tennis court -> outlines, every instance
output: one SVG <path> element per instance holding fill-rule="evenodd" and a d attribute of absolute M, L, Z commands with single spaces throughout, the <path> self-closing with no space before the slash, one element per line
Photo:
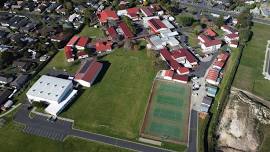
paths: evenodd
<path fill-rule="evenodd" d="M 179 83 L 170 81 L 162 80 L 155 80 L 149 99 L 149 101 L 142 128 L 141 129 L 141 136 L 148 138 L 176 143 L 182 143 L 187 144 L 188 130 L 189 123 L 190 103 L 190 88 L 186 85 Z"/>

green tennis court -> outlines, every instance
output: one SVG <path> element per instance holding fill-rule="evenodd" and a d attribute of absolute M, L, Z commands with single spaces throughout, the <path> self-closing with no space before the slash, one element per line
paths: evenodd
<path fill-rule="evenodd" d="M 145 137 L 154 139 L 170 141 L 176 143 L 187 143 L 188 129 L 189 122 L 190 104 L 190 89 L 187 85 L 171 81 L 161 80 L 155 80 L 150 96 L 149 103 L 144 121 L 141 132 L 141 135 Z"/>

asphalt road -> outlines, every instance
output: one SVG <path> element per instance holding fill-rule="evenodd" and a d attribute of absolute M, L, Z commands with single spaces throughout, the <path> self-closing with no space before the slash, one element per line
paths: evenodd
<path fill-rule="evenodd" d="M 198 115 L 197 111 L 193 110 L 191 112 L 190 127 L 189 143 L 189 145 L 188 152 L 197 152 L 197 127 L 198 119 Z"/>
<path fill-rule="evenodd" d="M 139 143 L 126 140 L 107 136 L 99 134 L 84 131 L 75 129 L 72 128 L 73 123 L 71 122 L 60 120 L 54 121 L 56 122 L 51 122 L 47 121 L 47 117 L 43 116 L 35 116 L 32 118 L 29 117 L 29 112 L 31 111 L 27 109 L 27 105 L 23 104 L 20 108 L 16 114 L 14 118 L 14 121 L 25 125 L 23 132 L 52 139 L 55 140 L 64 141 L 64 139 L 68 136 L 72 136 L 81 138 L 97 142 L 99 142 L 131 150 L 145 152 L 171 152 L 173 151 L 169 150 L 152 146 Z"/>
<path fill-rule="evenodd" d="M 206 10 L 213 13 L 226 15 L 230 15 L 235 17 L 239 15 L 239 12 L 228 11 L 222 10 L 215 8 L 211 7 L 211 6 L 196 4 L 180 0 L 179 1 L 179 5 L 182 6 L 192 7 L 198 10 Z M 255 22 L 263 24 L 270 25 L 270 20 L 265 19 L 258 17 L 253 17 L 252 21 Z"/>

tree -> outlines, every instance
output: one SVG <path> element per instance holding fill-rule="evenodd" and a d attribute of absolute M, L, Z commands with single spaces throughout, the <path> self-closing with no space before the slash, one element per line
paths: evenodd
<path fill-rule="evenodd" d="M 184 26 L 191 26 L 193 23 L 195 21 L 193 17 L 189 15 L 182 15 L 184 16 L 180 16 L 177 18 L 177 22 L 183 25 Z"/>
<path fill-rule="evenodd" d="M 73 3 L 68 1 L 69 2 L 65 2 L 64 5 L 64 7 L 67 12 L 71 12 L 73 9 Z"/>
<path fill-rule="evenodd" d="M 238 20 L 237 27 L 240 28 L 246 28 L 251 26 L 252 22 L 251 23 L 252 18 L 252 14 L 251 16 L 249 9 L 247 9 L 245 10 L 239 14 L 238 18 L 236 19 Z"/>
<path fill-rule="evenodd" d="M 252 31 L 248 28 L 240 30 L 239 35 L 240 43 L 244 44 L 250 40 L 252 36 Z"/>
<path fill-rule="evenodd" d="M 215 25 L 219 27 L 222 27 L 220 26 L 224 25 L 224 17 L 225 16 L 221 15 L 219 17 L 214 20 Z"/>
<path fill-rule="evenodd" d="M 126 23 L 129 28 L 132 32 L 134 34 L 136 34 L 136 29 L 134 25 L 133 24 L 132 20 L 126 16 L 124 16 L 123 19 L 124 23 Z"/>
<path fill-rule="evenodd" d="M 6 52 L 1 52 L 0 55 L 0 68 L 3 68 L 12 63 L 13 57 L 14 57 L 12 53 L 10 52 L 4 51 Z"/>
<path fill-rule="evenodd" d="M 89 25 L 90 23 L 91 18 L 90 18 L 94 12 L 94 10 L 90 8 L 86 8 L 88 9 L 85 9 L 83 13 L 84 13 L 84 20 L 86 25 Z"/>

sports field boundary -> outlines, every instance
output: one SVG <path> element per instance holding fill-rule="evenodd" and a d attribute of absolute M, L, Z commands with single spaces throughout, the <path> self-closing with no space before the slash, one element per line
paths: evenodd
<path fill-rule="evenodd" d="M 188 119 L 185 125 L 188 127 L 184 130 L 186 133 L 184 141 L 178 141 L 170 139 L 162 139 L 161 137 L 157 137 L 152 135 L 147 134 L 144 132 L 146 128 L 146 125 L 149 120 L 148 116 L 152 105 L 153 103 L 152 99 L 154 94 L 153 93 L 154 89 L 156 88 L 157 82 L 161 81 L 162 82 L 178 84 L 180 82 L 174 82 L 167 80 L 161 79 L 156 77 L 153 82 L 153 83 L 148 100 L 147 107 L 145 111 L 144 116 L 143 122 L 141 126 L 140 132 L 140 136 L 144 138 L 147 138 L 160 141 L 163 142 L 169 142 L 175 144 L 187 145 L 188 147 L 189 139 L 189 134 L 190 130 L 189 128 L 190 124 L 191 104 L 190 100 L 191 96 L 191 90 L 188 86 L 188 93 L 189 93 L 187 97 L 189 101 L 188 108 L 187 106 L 188 110 L 187 119 Z"/>

